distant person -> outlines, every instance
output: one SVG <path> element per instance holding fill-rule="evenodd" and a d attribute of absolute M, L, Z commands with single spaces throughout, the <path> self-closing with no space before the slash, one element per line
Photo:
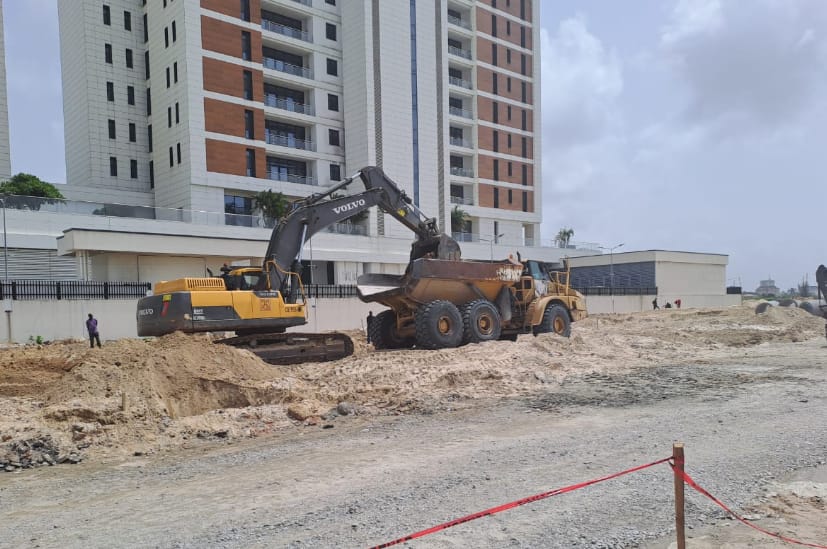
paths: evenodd
<path fill-rule="evenodd" d="M 93 316 L 93 314 L 89 313 L 88 318 L 86 322 L 86 328 L 89 336 L 90 342 L 90 348 L 94 348 L 96 342 L 99 348 L 101 347 L 101 343 L 99 335 L 98 326 L 98 321 Z"/>
<path fill-rule="evenodd" d="M 665 306 L 663 307 L 666 308 L 672 308 L 672 304 L 670 302 L 666 302 Z"/>
<path fill-rule="evenodd" d="M 680 309 L 681 308 L 681 304 L 682 302 L 680 298 L 676 299 L 674 303 L 675 303 L 676 308 Z"/>
<path fill-rule="evenodd" d="M 653 310 L 656 310 L 660 308 L 657 301 L 657 297 L 652 300 Z"/>
<path fill-rule="evenodd" d="M 374 316 L 371 310 L 369 313 L 366 320 L 367 336 L 367 343 L 370 344 L 372 343 L 371 338 L 371 330 L 374 320 Z"/>

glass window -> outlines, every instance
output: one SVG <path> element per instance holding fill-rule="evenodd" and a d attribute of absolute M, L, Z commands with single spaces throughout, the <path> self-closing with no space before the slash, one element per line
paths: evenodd
<path fill-rule="evenodd" d="M 106 25 L 111 25 L 111 17 L 110 6 L 106 5 L 103 5 L 103 24 Z"/>
<path fill-rule="evenodd" d="M 340 146 L 340 134 L 339 130 L 329 129 L 329 144 L 333 146 Z"/>
<path fill-rule="evenodd" d="M 253 100 L 253 91 L 252 72 L 245 70 L 243 73 L 243 93 L 244 99 Z"/>
<path fill-rule="evenodd" d="M 253 111 L 249 110 L 244 110 L 245 130 L 245 138 L 250 139 L 254 139 L 254 115 Z"/>
<path fill-rule="evenodd" d="M 138 169 L 137 160 L 131 158 L 130 163 L 130 174 L 131 178 L 136 179 L 138 178 Z"/>
<path fill-rule="evenodd" d="M 333 111 L 339 111 L 339 99 L 337 95 L 333 94 L 328 94 L 328 110 Z"/>
<path fill-rule="evenodd" d="M 242 55 L 242 59 L 247 60 L 251 60 L 251 33 L 247 31 L 242 31 L 241 35 Z"/>
<path fill-rule="evenodd" d="M 107 100 L 111 102 L 114 102 L 115 98 L 114 97 L 114 83 L 112 82 L 107 82 Z"/>
<path fill-rule="evenodd" d="M 117 161 L 116 157 L 110 157 L 110 176 L 115 177 L 117 177 Z"/>
<path fill-rule="evenodd" d="M 171 24 L 172 36 L 172 40 L 174 43 L 177 39 L 177 33 L 176 22 L 173 20 Z"/>
<path fill-rule="evenodd" d="M 337 40 L 337 30 L 335 25 L 331 23 L 326 23 L 326 38 L 333 41 Z"/>
<path fill-rule="evenodd" d="M 180 142 L 176 144 L 177 162 L 179 165 L 181 162 L 182 155 L 181 152 L 181 146 Z"/>
<path fill-rule="evenodd" d="M 128 11 L 124 11 L 124 26 L 125 30 L 130 31 L 132 30 L 131 19 L 131 13 Z"/>
<path fill-rule="evenodd" d="M 250 21 L 250 0 L 240 0 L 240 16 L 243 21 Z"/>
<path fill-rule="evenodd" d="M 127 48 L 125 51 L 125 59 L 127 68 L 133 68 L 133 53 L 132 49 Z"/>
<path fill-rule="evenodd" d="M 341 169 L 339 165 L 335 164 L 330 164 L 330 181 L 341 181 Z"/>
<path fill-rule="evenodd" d="M 136 142 L 136 124 L 134 123 L 129 123 L 129 138 L 130 142 Z"/>
<path fill-rule="evenodd" d="M 108 130 L 109 138 L 112 139 L 116 139 L 116 127 L 115 120 L 109 118 L 108 123 Z"/>
<path fill-rule="evenodd" d="M 256 170 L 255 149 L 246 149 L 246 175 L 249 177 L 256 177 Z"/>
<path fill-rule="evenodd" d="M 135 98 L 134 87 L 132 86 L 128 86 L 127 88 L 128 102 L 129 105 L 135 105 Z"/>
<path fill-rule="evenodd" d="M 338 64 L 336 60 L 328 58 L 326 62 L 327 70 L 327 74 L 329 75 L 338 76 Z"/>
<path fill-rule="evenodd" d="M 111 44 L 106 43 L 108 44 L 105 44 L 105 62 L 109 64 L 113 64 L 112 53 L 112 48 Z"/>

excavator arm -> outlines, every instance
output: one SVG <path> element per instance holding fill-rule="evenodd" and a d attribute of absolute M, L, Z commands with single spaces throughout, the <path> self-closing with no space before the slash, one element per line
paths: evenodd
<path fill-rule="evenodd" d="M 439 230 L 436 220 L 425 216 L 398 185 L 385 175 L 381 167 L 365 167 L 349 178 L 321 193 L 312 195 L 294 204 L 294 209 L 276 225 L 272 233 L 265 257 L 263 269 L 269 276 L 271 289 L 278 290 L 291 301 L 295 300 L 298 280 L 293 280 L 299 270 L 302 247 L 312 236 L 330 226 L 376 205 L 414 232 L 417 238 L 412 246 L 411 260 L 426 256 L 444 259 L 460 259 L 460 249 L 457 243 Z M 363 181 L 365 191 L 347 196 L 332 198 L 333 194 L 353 182 L 358 177 Z"/>
<path fill-rule="evenodd" d="M 827 268 L 823 264 L 818 267 L 816 273 L 816 277 L 819 301 L 824 300 L 825 304 L 821 306 L 822 311 L 827 312 Z"/>

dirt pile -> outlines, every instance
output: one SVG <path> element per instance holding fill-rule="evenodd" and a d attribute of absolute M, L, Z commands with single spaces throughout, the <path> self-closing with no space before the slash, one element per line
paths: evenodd
<path fill-rule="evenodd" d="M 264 363 L 249 352 L 211 343 L 211 337 L 176 334 L 152 340 L 120 340 L 97 350 L 72 342 L 0 350 L 0 453 L 13 452 L 21 465 L 21 453 L 11 446 L 28 450 L 35 444 L 48 445 L 50 459 L 110 452 L 144 452 L 173 447 L 198 439 L 227 439 L 256 436 L 298 424 L 330 424 L 338 415 L 425 412 L 472 405 L 486 399 L 543 394 L 571 377 L 614 373 L 660 363 L 727 362 L 735 351 L 764 343 L 801 341 L 823 336 L 823 321 L 797 308 L 772 308 L 758 316 L 750 306 L 715 310 L 661 310 L 629 315 L 600 315 L 575 324 L 572 338 L 520 336 L 516 342 L 501 341 L 437 351 L 409 350 L 376 352 L 357 331 L 351 334 L 355 344 L 354 356 L 335 362 L 276 367 Z"/>

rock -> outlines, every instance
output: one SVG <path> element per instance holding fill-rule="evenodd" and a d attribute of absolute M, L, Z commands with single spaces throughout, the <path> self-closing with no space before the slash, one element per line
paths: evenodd
<path fill-rule="evenodd" d="M 315 415 L 313 411 L 308 407 L 303 404 L 299 403 L 290 405 L 287 410 L 287 414 L 289 418 L 299 421 L 304 421 L 311 417 Z"/>
<path fill-rule="evenodd" d="M 16 468 L 10 465 L 8 465 L 3 469 L 7 472 L 13 472 L 15 469 Z"/>
<path fill-rule="evenodd" d="M 539 371 L 538 371 L 534 373 L 534 377 L 539 381 L 542 383 L 547 383 L 547 379 L 544 373 Z"/>
<path fill-rule="evenodd" d="M 357 409 L 352 403 L 345 401 L 338 403 L 336 410 L 339 414 L 344 416 L 357 414 Z"/>

